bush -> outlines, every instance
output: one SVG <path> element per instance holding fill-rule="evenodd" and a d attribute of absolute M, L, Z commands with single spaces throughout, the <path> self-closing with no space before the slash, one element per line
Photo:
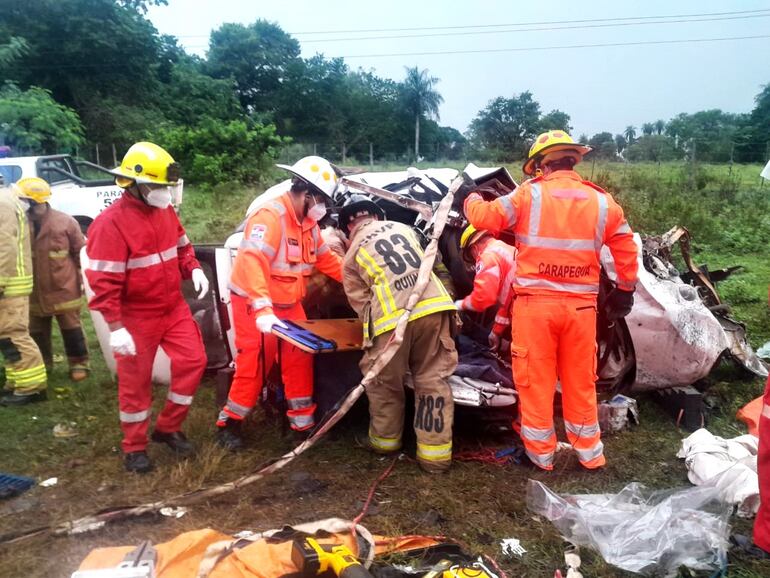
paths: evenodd
<path fill-rule="evenodd" d="M 250 184 L 258 183 L 264 180 L 281 149 L 289 140 L 277 135 L 274 125 L 264 125 L 242 120 L 224 122 L 208 119 L 194 127 L 179 126 L 160 130 L 156 138 L 158 143 L 165 147 L 182 164 L 182 172 L 186 181 L 194 185 L 212 187 L 217 184 L 234 182 Z"/>

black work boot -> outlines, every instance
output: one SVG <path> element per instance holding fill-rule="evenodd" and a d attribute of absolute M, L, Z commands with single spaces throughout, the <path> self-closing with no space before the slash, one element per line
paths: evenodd
<path fill-rule="evenodd" d="M 227 450 L 235 452 L 243 449 L 244 445 L 243 439 L 241 435 L 241 420 L 228 419 L 223 426 L 218 426 L 217 431 L 217 444 Z"/>
<path fill-rule="evenodd" d="M 194 455 L 195 451 L 193 444 L 189 442 L 184 434 L 180 431 L 167 433 L 155 430 L 151 436 L 152 441 L 165 444 L 180 457 L 188 457 Z"/>
<path fill-rule="evenodd" d="M 126 453 L 124 457 L 124 466 L 127 471 L 143 474 L 150 472 L 153 468 L 152 464 L 145 450 L 139 451 Z"/>
<path fill-rule="evenodd" d="M 33 403 L 45 401 L 47 400 L 47 395 L 46 391 L 42 391 L 36 393 L 24 395 L 17 395 L 12 393 L 4 395 L 0 400 L 0 405 L 11 407 L 15 407 L 27 405 Z"/>

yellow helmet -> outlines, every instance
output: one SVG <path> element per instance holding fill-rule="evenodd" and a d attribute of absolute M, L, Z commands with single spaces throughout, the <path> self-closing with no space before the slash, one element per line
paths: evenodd
<path fill-rule="evenodd" d="M 28 177 L 19 180 L 11 186 L 15 193 L 21 198 L 28 199 L 36 203 L 45 203 L 49 201 L 51 197 L 51 193 L 50 184 L 41 178 L 35 177 Z"/>
<path fill-rule="evenodd" d="M 565 131 L 559 130 L 552 130 L 539 135 L 531 147 L 526 161 L 523 166 L 523 172 L 527 175 L 533 175 L 535 171 L 535 165 L 544 159 L 545 155 L 552 155 L 553 153 L 568 152 L 572 154 L 562 156 L 577 156 L 578 163 L 583 156 L 593 149 L 589 146 L 577 143 Z"/>
<path fill-rule="evenodd" d="M 465 249 L 485 236 L 489 234 L 487 231 L 482 230 L 478 230 L 472 225 L 468 225 L 461 235 L 460 242 L 460 248 Z"/>
<path fill-rule="evenodd" d="M 158 145 L 148 142 L 138 142 L 131 146 L 125 155 L 120 166 L 109 172 L 116 176 L 116 183 L 123 188 L 130 186 L 132 182 L 142 184 L 175 185 L 180 178 L 180 166 L 167 151 Z"/>

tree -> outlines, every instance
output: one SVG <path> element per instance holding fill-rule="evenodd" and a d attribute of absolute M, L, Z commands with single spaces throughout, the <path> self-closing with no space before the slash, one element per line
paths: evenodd
<path fill-rule="evenodd" d="M 693 114 L 682 113 L 671 119 L 666 127 L 666 134 L 676 140 L 682 152 L 692 153 L 691 147 L 694 142 L 697 150 L 697 159 L 708 162 L 726 162 L 730 160 L 734 142 L 742 126 L 746 121 L 746 116 L 726 113 L 718 109 L 700 111 Z"/>
<path fill-rule="evenodd" d="M 405 107 L 411 113 L 415 123 L 415 144 L 414 153 L 415 159 L 419 161 L 420 122 L 423 117 L 439 119 L 439 106 L 445 100 L 434 87 L 439 82 L 439 78 L 429 76 L 427 69 L 420 70 L 416 67 L 406 67 L 406 77 L 402 84 L 402 96 Z"/>
<path fill-rule="evenodd" d="M 581 133 L 579 137 L 577 142 L 582 143 L 587 143 L 589 139 L 588 135 L 585 133 Z"/>
<path fill-rule="evenodd" d="M 588 140 L 588 145 L 594 149 L 593 154 L 600 158 L 613 159 L 617 156 L 617 149 L 613 135 L 608 132 L 602 132 L 596 134 Z"/>
<path fill-rule="evenodd" d="M 628 144 L 632 144 L 636 136 L 636 129 L 633 125 L 628 125 L 625 129 L 623 133 Z"/>
<path fill-rule="evenodd" d="M 661 135 L 663 132 L 665 128 L 665 123 L 662 119 L 658 119 L 654 124 L 656 133 L 657 135 Z"/>
<path fill-rule="evenodd" d="M 470 125 L 470 134 L 476 145 L 489 151 L 502 151 L 501 157 L 509 160 L 525 158 L 529 143 L 537 136 L 540 125 L 540 108 L 538 103 L 532 98 L 532 94 L 527 91 L 507 99 L 503 97 L 495 98 L 481 111 L 477 115 Z"/>
<path fill-rule="evenodd" d="M 570 125 L 570 116 L 566 113 L 559 110 L 552 110 L 552 111 L 544 115 L 540 119 L 540 125 L 539 132 L 544 132 L 550 130 L 562 130 L 568 133 L 572 132 L 572 127 Z"/>
<path fill-rule="evenodd" d="M 55 102 L 49 91 L 36 87 L 23 91 L 11 83 L 6 83 L 0 91 L 0 134 L 4 134 L 5 142 L 13 148 L 27 153 L 50 154 L 71 151 L 83 142 L 83 128 L 77 114 L 72 110 Z"/>
<path fill-rule="evenodd" d="M 625 138 L 622 134 L 616 134 L 614 138 L 616 146 L 617 152 L 618 154 L 622 154 L 624 150 L 625 150 L 627 146 L 627 142 Z"/>
<path fill-rule="evenodd" d="M 740 132 L 735 135 L 739 143 L 736 147 L 737 158 L 744 162 L 760 162 L 764 163 L 768 161 L 768 148 L 770 141 L 770 84 L 766 84 L 755 98 L 755 107 L 742 124 Z"/>
<path fill-rule="evenodd" d="M 227 23 L 211 33 L 207 59 L 209 72 L 216 78 L 233 80 L 242 105 L 250 112 L 269 112 L 275 109 L 274 98 L 284 80 L 289 66 L 297 62 L 300 52 L 299 43 L 276 24 L 260 19 L 247 27 L 241 24 Z"/>
<path fill-rule="evenodd" d="M 647 136 L 652 135 L 655 130 L 655 125 L 652 123 L 644 123 L 642 126 L 642 130 L 643 134 Z"/>
<path fill-rule="evenodd" d="M 681 151 L 677 151 L 674 145 L 674 140 L 670 137 L 663 135 L 644 135 L 633 144 L 628 147 L 626 154 L 626 158 L 631 161 L 647 161 L 658 162 L 674 160 L 681 157 Z"/>

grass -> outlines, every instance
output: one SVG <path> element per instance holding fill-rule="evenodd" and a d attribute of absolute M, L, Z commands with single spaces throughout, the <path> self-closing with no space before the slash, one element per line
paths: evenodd
<path fill-rule="evenodd" d="M 145 477 L 124 474 L 119 449 L 120 435 L 117 416 L 117 389 L 104 364 L 88 318 L 84 314 L 94 369 L 91 379 L 78 385 L 69 384 L 63 362 L 57 364 L 50 381 L 52 396 L 49 402 L 19 409 L 0 408 L 2 471 L 45 479 L 56 475 L 59 484 L 50 488 L 36 487 L 17 499 L 0 502 L 0 535 L 64 521 L 112 506 L 154 501 L 235 478 L 294 445 L 282 433 L 281 423 L 258 410 L 248 425 L 249 450 L 239 455 L 226 454 L 213 444 L 215 411 L 213 380 L 207 377 L 197 395 L 184 429 L 201 450 L 196 458 L 179 463 L 158 445 L 149 448 L 157 470 Z M 363 524 L 381 534 L 423 533 L 448 535 L 498 559 L 510 576 L 551 577 L 556 567 L 563 568 L 563 541 L 553 526 L 525 509 L 526 479 L 537 478 L 559 493 L 616 492 L 632 480 L 656 489 L 689 485 L 683 463 L 674 456 L 685 435 L 650 399 L 640 396 L 641 425 L 605 439 L 609 467 L 600 472 L 584 472 L 571 455 L 559 454 L 553 474 L 533 472 L 523 467 L 457 462 L 448 473 L 437 477 L 421 474 L 413 460 L 413 442 L 388 479 L 379 485 L 374 502 L 376 507 Z M 147 538 L 158 544 L 184 531 L 210 526 L 226 533 L 247 529 L 263 529 L 333 516 L 352 519 L 359 512 L 370 485 L 389 462 L 366 451 L 359 442 L 366 437 L 366 410 L 363 406 L 331 432 L 323 442 L 276 475 L 231 494 L 192 506 L 182 519 L 147 518 L 110 526 L 99 532 L 64 538 L 37 537 L 11 546 L 0 546 L 0 576 L 67 577 L 91 549 L 102 546 L 135 544 Z M 695 228 L 697 262 L 707 261 L 712 269 L 740 263 L 747 269 L 719 286 L 730 300 L 737 318 L 747 323 L 754 346 L 770 338 L 770 324 L 766 302 L 770 268 L 763 245 L 752 252 L 720 247 L 717 236 L 710 232 L 703 241 Z M 215 198 L 188 189 L 181 217 L 194 241 L 220 242 L 243 217 L 243 211 L 257 191 L 235 187 Z M 736 409 L 762 392 L 763 383 L 724 367 L 709 378 L 713 406 L 708 429 L 729 438 L 746 430 L 734 417 Z M 480 415 L 468 412 L 459 413 L 455 436 L 456 452 L 512 443 L 480 433 Z M 584 549 L 582 570 L 585 577 L 630 576 L 605 563 L 598 554 Z M 731 555 L 728 577 L 769 576 L 770 565 Z M 503 560 L 497 543 L 504 537 L 518 537 L 528 552 L 522 559 Z M 55 439 L 52 427 L 62 422 L 76 422 L 78 437 Z M 622 167 L 609 167 L 622 195 L 636 193 L 622 177 Z M 651 232 L 665 231 L 684 215 L 673 212 Z M 734 229 L 722 231 L 739 235 L 748 218 L 736 213 Z M 750 521 L 732 519 L 735 530 L 750 533 Z M 157 411 L 166 393 L 159 387 L 155 394 Z M 674 175 L 678 167 L 661 167 Z M 752 190 L 748 183 L 738 193 Z M 719 193 L 707 188 L 709 197 Z"/>

